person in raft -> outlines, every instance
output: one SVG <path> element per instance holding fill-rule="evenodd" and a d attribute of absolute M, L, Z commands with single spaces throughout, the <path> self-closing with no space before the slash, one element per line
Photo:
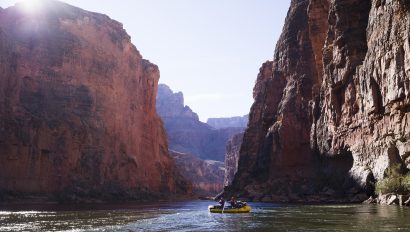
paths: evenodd
<path fill-rule="evenodd" d="M 236 204 L 237 204 L 236 200 L 234 196 L 233 195 L 230 201 L 231 206 L 234 208 L 236 208 Z"/>
<path fill-rule="evenodd" d="M 223 197 L 222 196 L 219 201 L 219 203 L 222 209 L 223 207 L 224 209 L 225 201 Z"/>

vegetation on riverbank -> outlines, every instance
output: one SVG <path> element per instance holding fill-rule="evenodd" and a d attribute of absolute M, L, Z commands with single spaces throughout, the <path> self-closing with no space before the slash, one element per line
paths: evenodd
<path fill-rule="evenodd" d="M 406 172 L 402 167 L 401 165 L 396 165 L 387 169 L 385 174 L 386 176 L 383 180 L 379 181 L 376 185 L 376 194 L 396 193 L 397 194 L 409 194 L 410 192 L 410 172 Z"/>

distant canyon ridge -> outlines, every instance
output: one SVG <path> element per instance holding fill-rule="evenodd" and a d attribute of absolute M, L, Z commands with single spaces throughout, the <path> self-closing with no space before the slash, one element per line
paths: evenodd
<path fill-rule="evenodd" d="M 230 117 L 222 118 L 209 118 L 206 123 L 214 128 L 218 129 L 231 127 L 232 128 L 245 128 L 247 127 L 248 119 L 248 115 L 243 116 Z"/>
<path fill-rule="evenodd" d="M 194 193 L 202 195 L 215 195 L 223 190 L 225 174 L 224 162 L 227 147 L 227 142 L 236 134 L 243 132 L 247 123 L 247 116 L 242 117 L 220 118 L 209 119 L 207 123 L 201 122 L 197 114 L 184 104 L 184 97 L 182 92 L 173 92 L 170 87 L 164 84 L 160 84 L 158 88 L 157 101 L 157 111 L 164 123 L 169 143 L 170 154 L 175 158 L 178 168 L 186 179 L 192 181 Z"/>
<path fill-rule="evenodd" d="M 183 92 L 173 92 L 170 87 L 164 84 L 160 84 L 158 88 L 158 92 L 156 101 L 158 113 L 162 119 L 168 136 L 169 144 L 169 148 L 176 151 L 194 154 L 200 158 L 205 160 L 207 159 L 211 160 L 224 161 L 225 150 L 226 142 L 235 134 L 239 133 L 244 130 L 247 120 L 246 116 L 237 122 L 237 118 L 228 118 L 212 119 L 218 122 L 226 122 L 224 123 L 219 123 L 217 127 L 213 127 L 211 124 L 205 123 L 200 121 L 198 115 L 192 111 L 190 107 L 184 104 Z M 241 122 L 245 120 L 245 124 Z"/>

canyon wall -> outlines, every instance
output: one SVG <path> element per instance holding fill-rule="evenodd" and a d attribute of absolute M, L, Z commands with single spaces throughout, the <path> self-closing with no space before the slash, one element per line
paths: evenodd
<path fill-rule="evenodd" d="M 262 65 L 254 89 L 254 102 L 249 117 L 249 123 L 241 146 L 238 170 L 231 186 L 226 189 L 226 194 L 234 194 L 254 200 L 271 201 L 314 201 L 362 201 L 374 192 L 374 183 L 383 178 L 386 168 L 393 165 L 401 165 L 404 171 L 410 162 L 410 41 L 408 37 L 410 28 L 410 2 L 406 0 L 292 0 L 282 33 L 278 41 L 273 60 Z"/>
<path fill-rule="evenodd" d="M 78 196 L 119 200 L 123 198 L 139 199 L 149 194 L 155 195 L 181 193 L 186 191 L 182 180 L 177 178 L 174 161 L 169 155 L 165 132 L 155 110 L 157 86 L 159 75 L 157 66 L 142 58 L 121 24 L 104 15 L 90 12 L 56 1 L 46 1 L 39 4 L 35 11 L 28 11 L 22 3 L 0 11 L 0 190 L 2 194 L 21 195 L 47 195 L 70 199 Z"/>
<path fill-rule="evenodd" d="M 182 176 L 188 181 L 192 184 L 192 192 L 199 196 L 206 196 L 204 197 L 215 196 L 223 190 L 223 180 L 225 172 L 224 163 L 219 161 L 211 160 L 202 160 L 195 156 L 191 154 L 177 152 L 171 150 L 170 154 L 175 160 L 178 168 Z"/>
<path fill-rule="evenodd" d="M 225 169 L 224 180 L 224 186 L 229 186 L 232 182 L 237 171 L 238 167 L 240 148 L 242 144 L 243 138 L 244 133 L 240 133 L 235 135 L 227 142 L 226 149 L 224 165 Z"/>

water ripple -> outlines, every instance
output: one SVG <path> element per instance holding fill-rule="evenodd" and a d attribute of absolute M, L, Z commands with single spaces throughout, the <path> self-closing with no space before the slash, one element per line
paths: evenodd
<path fill-rule="evenodd" d="M 69 231 L 73 232 L 82 231 L 214 231 L 342 231 L 410 231 L 410 208 L 363 205 L 284 205 L 257 203 L 251 204 L 253 208 L 252 212 L 247 214 L 212 214 L 207 211 L 207 206 L 214 202 L 200 201 L 174 203 L 159 205 L 126 205 L 114 205 L 104 209 L 77 209 L 63 210 L 59 209 L 53 210 L 0 210 L 0 231 Z"/>

